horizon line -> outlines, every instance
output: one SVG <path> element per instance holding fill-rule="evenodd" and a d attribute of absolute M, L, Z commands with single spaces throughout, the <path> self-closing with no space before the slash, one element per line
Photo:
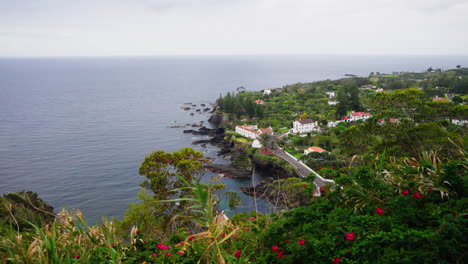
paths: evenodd
<path fill-rule="evenodd" d="M 356 54 L 334 53 L 324 53 L 320 54 L 316 53 L 291 53 L 263 54 L 258 54 L 166 54 L 128 55 L 0 55 L 0 58 L 122 58 L 165 57 L 252 57 L 256 56 L 260 57 L 267 56 L 347 56 L 351 57 L 362 56 L 379 56 L 386 57 L 397 56 L 420 57 L 425 57 L 432 56 L 436 57 L 443 56 L 468 56 L 468 53 L 462 53 L 458 54 L 452 53 L 444 54 L 440 53 L 434 54 L 404 54 L 406 53 L 398 54 Z"/>

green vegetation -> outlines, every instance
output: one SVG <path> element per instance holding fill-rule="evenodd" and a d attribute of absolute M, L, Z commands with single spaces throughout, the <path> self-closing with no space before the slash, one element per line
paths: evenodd
<path fill-rule="evenodd" d="M 232 129 L 238 124 L 249 123 L 285 131 L 295 119 L 308 118 L 319 121 L 321 131 L 302 135 L 287 135 L 277 142 L 274 136 L 261 136 L 260 142 L 271 150 L 279 146 L 302 160 L 324 177 L 334 179 L 335 184 L 325 186 L 323 197 L 314 197 L 313 176 L 303 179 L 291 177 L 270 181 L 258 187 L 277 206 L 273 213 L 263 215 L 257 212 L 235 214 L 230 220 L 220 209 L 221 200 L 226 198 L 231 208 L 240 204 L 239 195 L 231 190 L 223 191 L 225 185 L 215 176 L 207 183 L 200 182 L 204 164 L 208 162 L 201 152 L 187 148 L 171 153 L 157 150 L 144 159 L 139 172 L 146 178 L 139 196 L 141 202 L 131 205 L 123 220 L 105 220 L 101 225 L 89 226 L 80 212 L 51 214 L 52 208 L 31 193 L 11 194 L 3 197 L 0 212 L 0 262 L 11 263 L 274 263 L 467 263 L 468 242 L 465 234 L 467 210 L 468 135 L 466 126 L 452 124 L 452 120 L 467 120 L 468 108 L 463 103 L 468 92 L 468 69 L 458 67 L 448 71 L 432 70 L 422 73 L 371 74 L 370 78 L 352 78 L 291 85 L 275 90 L 268 97 L 256 92 L 229 94 L 217 100 L 221 111 L 228 116 L 226 127 Z M 282 168 L 294 175 L 294 167 L 279 157 L 251 147 L 248 140 L 233 132 L 227 132 L 224 139 L 242 153 L 234 158 L 233 165 L 246 169 L 256 163 L 269 167 Z M 369 111 L 373 117 L 355 122 L 343 122 L 328 128 L 327 123 L 337 120 L 350 111 Z M 337 92 L 338 106 L 328 105 L 327 91 Z M 450 102 L 432 100 L 435 96 L 444 97 L 450 92 L 460 97 Z M 304 148 L 317 145 L 328 152 L 303 154 Z M 266 101 L 263 105 L 254 104 L 257 99 Z M 385 92 L 374 92 L 378 88 L 384 88 Z"/>

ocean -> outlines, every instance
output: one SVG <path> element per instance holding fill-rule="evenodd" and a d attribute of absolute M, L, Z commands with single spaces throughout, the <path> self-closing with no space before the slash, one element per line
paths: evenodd
<path fill-rule="evenodd" d="M 248 56 L 180 57 L 110 57 L 13 58 L 0 58 L 0 195 L 21 190 L 32 190 L 58 211 L 62 208 L 80 208 L 91 222 L 98 222 L 104 215 L 122 218 L 130 203 L 138 202 L 137 195 L 144 177 L 138 175 L 138 169 L 145 156 L 156 150 L 174 151 L 186 146 L 191 146 L 211 157 L 216 157 L 217 148 L 210 146 L 206 148 L 191 145 L 192 141 L 205 137 L 182 133 L 185 128 L 169 128 L 208 120 L 209 115 L 205 112 L 192 114 L 179 108 L 186 102 L 209 105 L 219 97 L 242 86 L 251 91 L 280 87 L 289 84 L 339 78 L 347 74 L 366 76 L 371 72 L 390 73 L 394 71 L 423 71 L 430 67 L 446 69 L 468 65 L 468 56 Z M 238 190 L 240 186 L 250 184 L 250 179 L 237 180 L 224 178 L 229 190 Z M 237 211 L 249 211 L 255 208 L 252 197 L 242 194 L 243 205 Z M 259 201 L 258 208 L 267 212 L 269 207 L 265 201 Z M 258 171 L 255 181 L 267 176 Z M 220 157 L 215 162 L 228 162 Z"/>

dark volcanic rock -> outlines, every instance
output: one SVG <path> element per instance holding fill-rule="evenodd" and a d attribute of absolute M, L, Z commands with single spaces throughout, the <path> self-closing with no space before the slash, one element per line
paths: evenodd
<path fill-rule="evenodd" d="M 230 165 L 224 164 L 207 164 L 209 165 L 205 165 L 205 168 L 210 171 L 217 173 L 223 173 L 225 177 L 234 178 L 240 178 L 251 177 L 251 172 L 250 170 L 246 170 L 235 168 Z"/>

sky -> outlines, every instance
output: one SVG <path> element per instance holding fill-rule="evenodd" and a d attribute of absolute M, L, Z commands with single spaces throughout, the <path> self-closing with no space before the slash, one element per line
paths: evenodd
<path fill-rule="evenodd" d="M 0 56 L 131 56 L 162 55 L 250 55 L 279 54 L 400 55 L 468 55 L 468 0 L 0 0 Z"/>

